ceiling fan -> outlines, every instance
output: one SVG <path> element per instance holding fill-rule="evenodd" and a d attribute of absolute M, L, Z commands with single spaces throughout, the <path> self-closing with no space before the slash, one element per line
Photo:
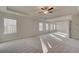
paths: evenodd
<path fill-rule="evenodd" d="M 41 9 L 40 13 L 43 12 L 45 14 L 54 12 L 53 11 L 54 7 L 50 6 L 44 6 L 39 8 Z"/>

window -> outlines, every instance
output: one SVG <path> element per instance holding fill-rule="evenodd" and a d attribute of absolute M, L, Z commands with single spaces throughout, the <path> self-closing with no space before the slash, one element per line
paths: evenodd
<path fill-rule="evenodd" d="M 46 30 L 50 29 L 48 27 L 48 23 L 46 23 Z"/>
<path fill-rule="evenodd" d="M 43 31 L 43 23 L 41 21 L 39 24 L 39 31 Z"/>
<path fill-rule="evenodd" d="M 53 24 L 50 24 L 50 30 L 53 30 Z"/>
<path fill-rule="evenodd" d="M 16 20 L 5 18 L 4 19 L 4 34 L 16 33 Z"/>
<path fill-rule="evenodd" d="M 54 31 L 56 29 L 56 25 L 54 23 Z"/>

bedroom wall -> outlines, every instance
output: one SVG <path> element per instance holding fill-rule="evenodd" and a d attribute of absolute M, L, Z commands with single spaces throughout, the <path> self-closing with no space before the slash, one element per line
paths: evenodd
<path fill-rule="evenodd" d="M 63 21 L 59 22 L 56 22 L 56 26 L 57 32 L 67 33 L 68 35 L 69 31 L 69 21 Z"/>
<path fill-rule="evenodd" d="M 70 15 L 66 15 L 68 16 L 63 16 L 52 19 L 50 19 L 52 23 L 55 23 L 56 25 L 56 27 L 55 32 L 59 32 L 67 34 L 67 37 L 70 37 L 70 23 L 72 19 L 72 16 Z"/>
<path fill-rule="evenodd" d="M 18 22 L 17 27 L 18 33 L 20 36 L 21 37 L 26 37 L 24 38 L 37 35 L 39 33 L 38 30 L 38 21 L 35 21 L 32 17 L 31 19 L 24 17 L 18 17 Z"/>
<path fill-rule="evenodd" d="M 15 39 L 17 38 L 17 33 L 8 34 L 4 34 L 4 18 L 13 19 L 17 21 L 17 17 L 14 15 L 4 13 L 0 13 L 0 42 L 2 42 Z"/>
<path fill-rule="evenodd" d="M 71 27 L 71 38 L 75 39 L 79 39 L 79 14 L 75 14 L 72 16 Z"/>
<path fill-rule="evenodd" d="M 38 20 L 39 19 L 35 19 L 27 16 L 26 17 L 24 16 L 20 16 L 12 14 L 4 13 L 0 13 L 0 42 L 2 42 L 6 41 L 19 39 L 31 37 L 35 36 L 46 33 L 50 32 L 50 30 L 46 31 L 45 28 L 45 24 L 46 22 Z M 5 35 L 3 32 L 4 32 L 4 18 L 7 18 L 16 20 L 17 24 L 16 28 L 17 26 L 17 32 L 16 33 L 8 34 Z M 39 32 L 39 24 L 37 23 L 42 22 L 44 23 L 44 27 L 43 25 L 44 28 L 42 32 Z"/>
<path fill-rule="evenodd" d="M 43 21 L 36 19 L 31 18 L 31 19 L 24 17 L 19 17 L 18 19 L 18 23 L 17 27 L 18 29 L 18 33 L 20 36 L 21 38 L 21 36 L 24 37 L 30 37 L 37 36 L 43 34 L 51 32 L 50 31 L 50 27 L 48 31 L 46 31 L 46 23 L 50 24 L 50 22 L 44 21 Z M 39 31 L 39 24 L 40 22 L 43 23 L 43 31 Z M 50 26 L 49 24 L 48 26 Z"/>

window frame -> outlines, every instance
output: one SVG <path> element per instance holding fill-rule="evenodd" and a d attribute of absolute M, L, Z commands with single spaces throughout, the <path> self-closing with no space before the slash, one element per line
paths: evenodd
<path fill-rule="evenodd" d="M 49 29 L 49 23 L 44 24 L 46 25 L 46 31 L 50 30 Z"/>
<path fill-rule="evenodd" d="M 38 23 L 39 27 L 39 32 L 41 32 L 45 29 L 43 29 L 43 24 L 44 26 L 43 22 L 40 22 Z"/>
<path fill-rule="evenodd" d="M 17 24 L 16 26 L 17 22 L 17 21 L 13 19 L 9 18 L 4 18 L 4 34 L 15 34 L 17 31 Z M 14 21 L 14 24 L 10 23 L 11 22 Z M 7 26 L 7 30 L 6 28 Z M 6 22 L 6 20 L 7 20 L 7 21 Z M 11 21 L 11 20 L 12 20 L 13 21 Z M 9 21 L 9 22 L 8 23 L 8 21 Z M 7 23 L 9 24 L 6 24 Z M 9 27 L 9 28 L 8 29 L 8 27 Z M 13 30 L 12 31 L 12 29 L 13 29 Z"/>

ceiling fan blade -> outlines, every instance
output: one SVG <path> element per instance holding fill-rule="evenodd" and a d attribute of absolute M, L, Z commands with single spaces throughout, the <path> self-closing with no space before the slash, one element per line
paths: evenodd
<path fill-rule="evenodd" d="M 50 10 L 55 9 L 52 7 L 47 10 Z"/>
<path fill-rule="evenodd" d="M 52 13 L 54 11 L 49 11 L 49 13 Z"/>
<path fill-rule="evenodd" d="M 40 9 L 44 10 L 46 9 L 42 8 Z"/>
<path fill-rule="evenodd" d="M 52 7 L 46 6 L 40 8 L 43 10 L 47 10 L 51 8 Z"/>

